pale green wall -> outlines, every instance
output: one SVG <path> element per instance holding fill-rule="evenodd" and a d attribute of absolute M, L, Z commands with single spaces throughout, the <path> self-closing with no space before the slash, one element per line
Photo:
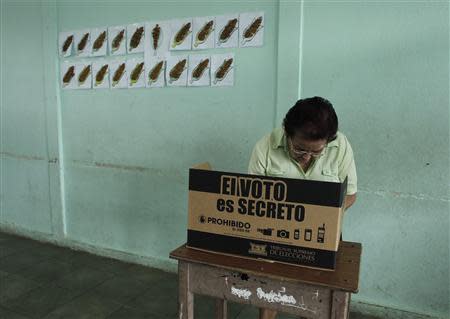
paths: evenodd
<path fill-rule="evenodd" d="M 67 240 L 150 258 L 157 265 L 167 265 L 169 251 L 186 240 L 187 173 L 190 165 L 207 160 L 220 170 L 245 171 L 250 150 L 258 138 L 280 122 L 284 114 L 298 96 L 322 95 L 330 98 L 339 113 L 342 131 L 346 132 L 354 147 L 359 175 L 359 199 L 346 217 L 344 239 L 362 242 L 364 247 L 360 291 L 355 300 L 443 317 L 448 314 L 449 286 L 449 128 L 448 2 L 346 2 L 242 1 L 238 2 L 210 1 L 149 2 L 101 1 L 36 1 L 2 1 L 1 41 L 2 109 L 2 156 L 1 227 L 36 233 L 61 241 Z M 160 19 L 222 14 L 256 10 L 266 11 L 265 47 L 216 51 L 236 53 L 235 87 L 229 88 L 168 88 L 156 90 L 60 91 L 58 85 L 58 63 L 56 40 L 59 31 Z"/>
<path fill-rule="evenodd" d="M 355 152 L 359 182 L 358 201 L 348 214 L 344 226 L 345 239 L 362 242 L 364 250 L 359 297 L 372 303 L 436 314 L 449 310 L 449 176 L 449 18 L 448 3 L 412 2 L 407 3 L 315 2 L 307 1 L 304 8 L 302 82 L 302 96 L 322 94 L 333 100 L 341 120 L 341 129 L 347 133 Z"/>
<path fill-rule="evenodd" d="M 54 164 L 49 164 L 49 159 L 57 157 L 48 145 L 49 141 L 54 141 L 52 134 L 56 134 L 47 120 L 54 119 L 53 114 L 47 118 L 46 87 L 50 82 L 46 81 L 44 39 L 44 16 L 41 11 L 41 4 L 37 2 L 30 2 L 26 5 L 15 5 L 11 2 L 2 2 L 1 23 L 1 112 L 1 172 L 2 176 L 1 181 L 1 222 L 19 225 L 24 228 L 46 233 L 53 233 L 51 201 L 50 196 L 51 191 L 49 186 Z M 53 213 L 61 215 L 61 210 L 59 209 Z"/>
<path fill-rule="evenodd" d="M 168 252 L 183 243 L 186 237 L 187 175 L 189 166 L 207 160 L 217 168 L 245 171 L 247 157 L 254 140 L 272 126 L 275 98 L 276 46 L 275 36 L 277 21 L 277 8 L 273 2 L 241 4 L 235 7 L 224 5 L 222 1 L 214 1 L 210 5 L 185 3 L 164 5 L 147 3 L 132 4 L 128 2 L 109 6 L 87 4 L 83 5 L 58 2 L 58 28 L 62 30 L 153 20 L 259 10 L 265 11 L 267 25 L 265 29 L 266 45 L 260 49 L 248 49 L 226 50 L 236 52 L 236 85 L 231 88 L 169 88 L 154 90 L 121 90 L 97 92 L 91 91 L 86 92 L 66 91 L 61 94 L 64 151 L 66 171 L 67 236 L 93 244 L 141 255 L 167 259 Z M 117 164 L 120 168 L 104 167 Z"/>

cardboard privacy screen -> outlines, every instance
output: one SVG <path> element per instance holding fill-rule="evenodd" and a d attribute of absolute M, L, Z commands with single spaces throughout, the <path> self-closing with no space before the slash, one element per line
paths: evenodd
<path fill-rule="evenodd" d="M 259 258 L 292 264 L 331 270 L 335 268 L 337 252 L 340 240 L 344 201 L 347 182 L 341 183 L 326 182 L 231 173 L 211 170 L 209 164 L 205 163 L 189 170 L 188 238 L 187 247 L 227 254 L 239 255 L 248 258 Z"/>

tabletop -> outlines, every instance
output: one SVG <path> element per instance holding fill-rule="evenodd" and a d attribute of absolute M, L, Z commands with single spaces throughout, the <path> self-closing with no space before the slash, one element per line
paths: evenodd
<path fill-rule="evenodd" d="M 313 268 L 259 259 L 247 258 L 234 255 L 226 255 L 219 253 L 189 248 L 184 244 L 170 253 L 170 257 L 181 261 L 204 264 L 212 266 L 220 267 L 231 270 L 250 273 L 256 275 L 263 275 L 273 278 L 322 286 L 354 293 L 358 292 L 360 266 L 362 247 L 360 243 L 341 241 L 337 255 L 336 263 L 336 267 L 334 271 Z"/>

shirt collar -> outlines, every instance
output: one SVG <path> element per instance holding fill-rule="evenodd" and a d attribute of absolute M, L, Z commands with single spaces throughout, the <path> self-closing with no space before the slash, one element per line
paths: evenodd
<path fill-rule="evenodd" d="M 271 144 L 273 149 L 276 149 L 280 147 L 284 147 L 286 145 L 286 141 L 284 131 L 282 128 L 278 128 L 274 130 L 271 135 Z"/>

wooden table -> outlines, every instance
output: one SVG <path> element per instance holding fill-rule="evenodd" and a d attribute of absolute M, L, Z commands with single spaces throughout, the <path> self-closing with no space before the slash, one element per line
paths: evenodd
<path fill-rule="evenodd" d="M 351 293 L 357 293 L 358 287 L 361 250 L 361 244 L 350 242 L 341 242 L 337 258 L 337 266 L 335 271 L 327 271 L 291 265 L 219 254 L 188 248 L 184 245 L 171 252 L 170 257 L 178 260 L 179 298 L 179 319 L 194 319 L 194 294 L 201 294 L 217 298 L 216 306 L 217 310 L 217 318 L 223 319 L 227 318 L 227 300 L 239 303 L 248 304 L 262 308 L 267 308 L 307 318 L 348 318 Z"/>

